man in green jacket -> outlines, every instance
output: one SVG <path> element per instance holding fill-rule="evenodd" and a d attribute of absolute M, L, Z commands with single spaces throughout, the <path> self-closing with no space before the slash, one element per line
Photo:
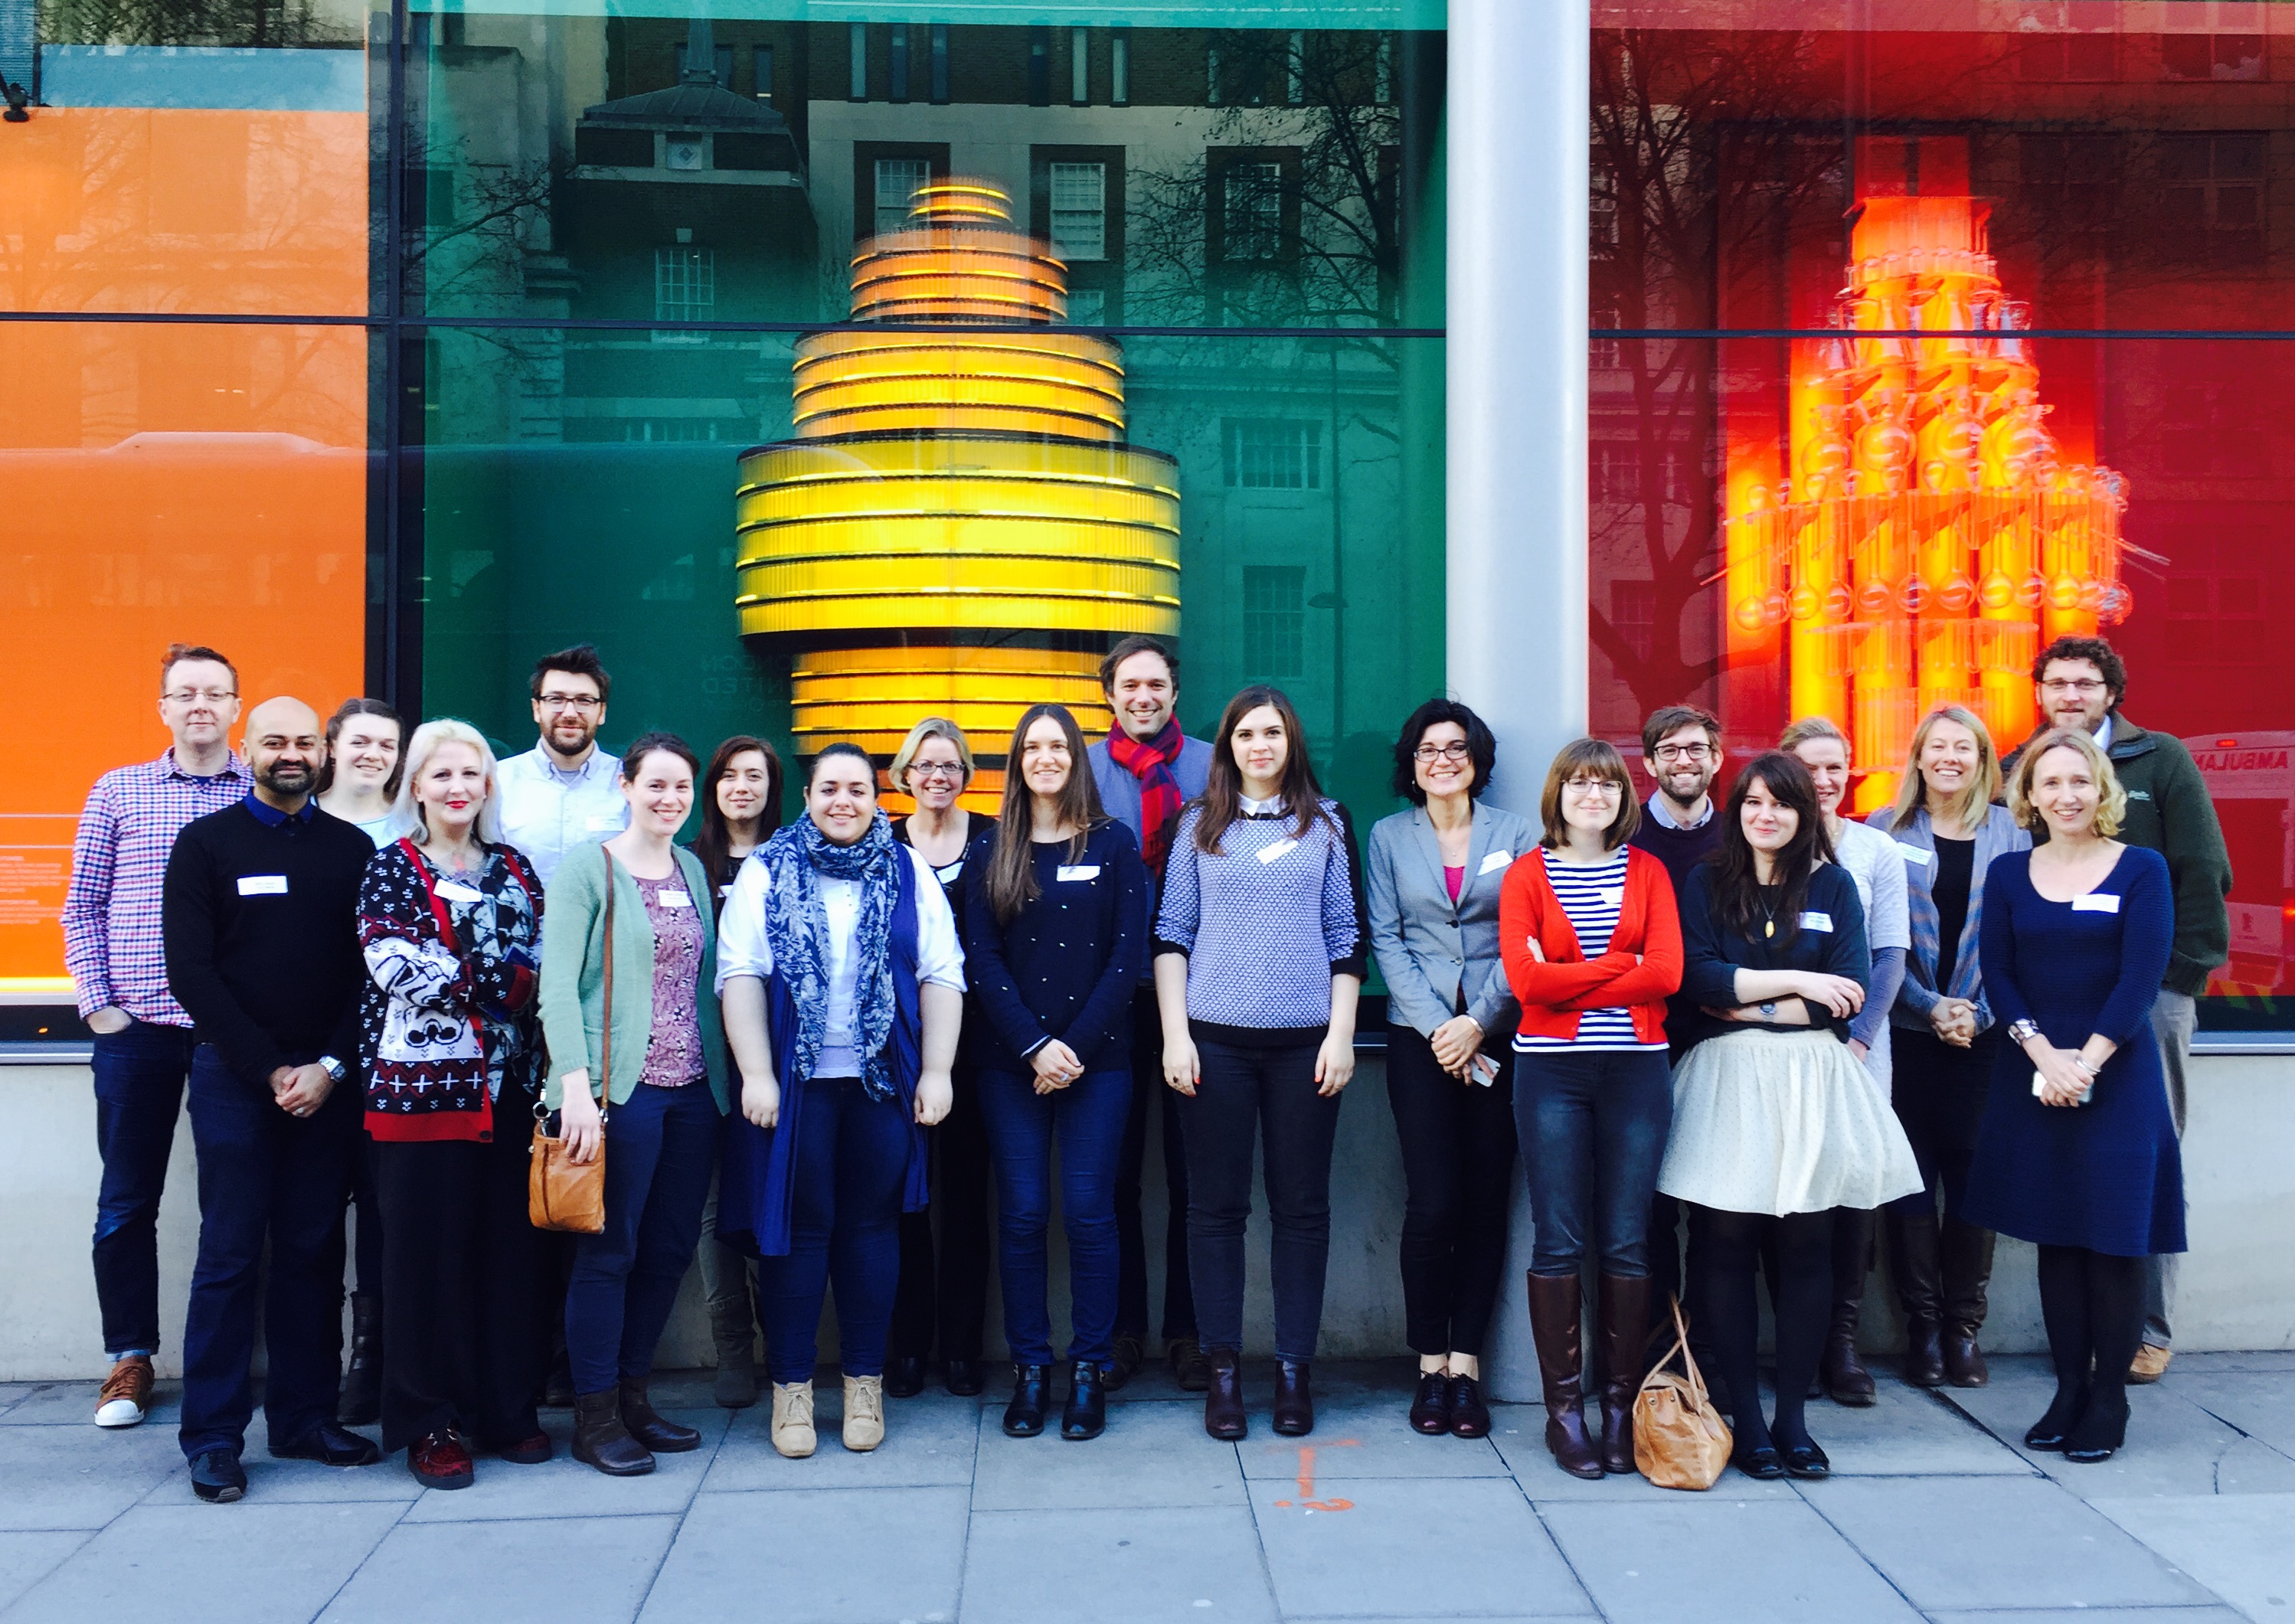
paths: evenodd
<path fill-rule="evenodd" d="M 2199 996 L 2211 971 L 2228 960 L 2230 865 L 2223 834 L 2204 781 L 2189 751 L 2176 737 L 2144 730 L 2119 712 L 2128 684 L 2125 665 L 2107 640 L 2069 636 L 2054 641 L 2035 660 L 2034 678 L 2043 729 L 2085 728 L 2103 746 L 2128 799 L 2118 839 L 2159 851 L 2168 862 L 2175 902 L 2175 931 L 2169 962 L 2152 1016 L 2162 1058 L 2176 1131 L 2183 1133 L 2186 1110 L 2186 1073 Z M 2157 1255 L 2148 1261 L 2144 1339 L 2129 1378 L 2139 1383 L 2156 1381 L 2170 1359 L 2177 1257 Z M 2011 773 L 2030 739 L 2003 763 Z"/>

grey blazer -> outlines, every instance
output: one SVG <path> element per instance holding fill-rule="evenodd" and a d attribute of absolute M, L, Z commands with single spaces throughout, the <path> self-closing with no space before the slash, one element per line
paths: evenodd
<path fill-rule="evenodd" d="M 1458 1012 L 1462 988 L 1466 1009 L 1491 1038 L 1510 1038 L 1519 1017 L 1499 959 L 1499 920 L 1500 889 L 1507 867 L 1537 843 L 1536 830 L 1516 813 L 1478 802 L 1474 809 L 1466 875 L 1457 905 L 1448 897 L 1438 837 L 1424 808 L 1412 808 L 1381 820 L 1371 830 L 1365 871 L 1372 946 L 1387 988 L 1389 1024 L 1406 1024 L 1426 1036 Z"/>

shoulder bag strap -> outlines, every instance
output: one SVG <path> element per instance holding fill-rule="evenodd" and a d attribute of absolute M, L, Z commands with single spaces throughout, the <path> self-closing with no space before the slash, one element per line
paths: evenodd
<path fill-rule="evenodd" d="M 615 864 L 611 853 L 601 846 L 606 869 L 606 891 L 604 943 L 602 970 L 604 1012 L 601 1025 L 601 1113 L 610 1098 L 610 1065 L 613 992 L 613 944 L 616 882 Z"/>

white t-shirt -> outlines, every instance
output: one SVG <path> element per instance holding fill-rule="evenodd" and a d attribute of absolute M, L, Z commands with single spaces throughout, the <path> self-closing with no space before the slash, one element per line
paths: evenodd
<path fill-rule="evenodd" d="M 852 1046 L 858 964 L 853 950 L 861 896 L 859 882 L 821 876 L 817 877 L 828 932 L 827 965 L 830 984 L 821 1051 L 813 1074 L 819 1077 L 859 1076 L 862 1061 Z M 735 976 L 771 977 L 774 965 L 765 930 L 765 897 L 770 871 L 763 861 L 743 862 L 720 918 L 716 985 L 719 995 Z M 918 980 L 964 992 L 963 955 L 951 908 L 930 867 L 911 847 L 898 847 L 914 869 L 918 938 Z"/>
<path fill-rule="evenodd" d="M 1908 900 L 1902 854 L 1896 843 L 1886 835 L 1861 822 L 1845 820 L 1834 845 L 1838 862 L 1852 877 L 1866 911 L 1868 947 L 1875 954 L 1887 948 L 1910 949 Z M 1866 1066 L 1886 1092 L 1891 1087 L 1891 1062 L 1889 1024 L 1883 1020 L 1866 1057 Z"/>

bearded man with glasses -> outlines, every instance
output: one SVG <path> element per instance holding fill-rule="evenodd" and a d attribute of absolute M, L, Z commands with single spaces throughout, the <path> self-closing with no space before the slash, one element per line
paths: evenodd
<path fill-rule="evenodd" d="M 618 759 L 597 748 L 596 739 L 605 718 L 610 680 L 593 645 L 584 643 L 542 657 L 529 679 L 532 713 L 540 735 L 535 750 L 502 760 L 498 767 L 502 833 L 505 840 L 528 859 L 545 886 L 568 852 L 617 835 L 628 823 L 628 805 L 621 791 Z"/>
<path fill-rule="evenodd" d="M 2120 712 L 2128 684 L 2125 665 L 2109 642 L 2100 637 L 2059 637 L 2039 653 L 2032 670 L 2041 720 L 2034 736 L 2056 729 L 2085 730 L 2102 746 L 2128 798 L 2118 840 L 2160 852 L 2168 866 L 2175 912 L 2174 935 L 2167 974 L 2152 1010 L 2152 1024 L 2160 1049 L 2175 1130 L 2180 1138 L 2186 1115 L 2186 1073 L 2196 1022 L 2196 1002 L 2211 972 L 2229 959 L 2228 893 L 2233 880 L 2226 842 L 2205 783 L 2187 748 L 2177 738 L 2141 728 Z M 2172 1355 L 2171 1325 L 2180 1253 L 2148 1259 L 2144 1339 L 2128 1379 L 2139 1384 L 2158 1380 Z M 2003 761 L 2003 781 L 2013 781 L 2024 746 Z M 2033 835 L 2037 843 L 2047 839 L 2045 825 Z"/>

